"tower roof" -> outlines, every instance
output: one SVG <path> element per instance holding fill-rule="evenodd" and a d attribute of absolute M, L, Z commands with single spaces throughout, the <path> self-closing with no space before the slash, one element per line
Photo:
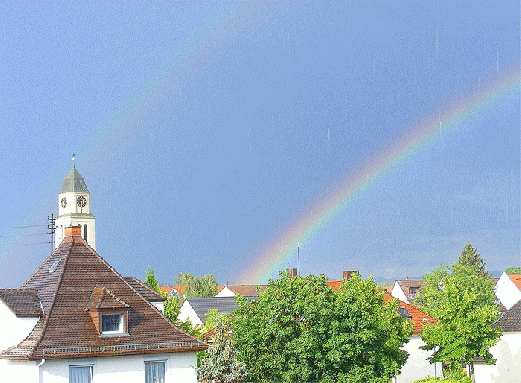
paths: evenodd
<path fill-rule="evenodd" d="M 83 177 L 79 173 L 73 165 L 72 171 L 70 171 L 65 179 L 60 193 L 71 192 L 83 192 L 88 193 L 87 187 Z"/>

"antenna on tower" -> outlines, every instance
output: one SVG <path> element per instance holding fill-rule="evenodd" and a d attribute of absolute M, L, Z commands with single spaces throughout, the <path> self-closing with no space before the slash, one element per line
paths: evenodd
<path fill-rule="evenodd" d="M 47 217 L 49 223 L 47 226 L 48 230 L 49 228 L 49 233 L 47 233 L 51 235 L 51 241 L 49 242 L 47 242 L 51 244 L 51 253 L 54 248 L 54 237 L 56 229 L 55 220 L 57 219 L 55 219 L 53 214 L 50 214 L 52 215 Z"/>

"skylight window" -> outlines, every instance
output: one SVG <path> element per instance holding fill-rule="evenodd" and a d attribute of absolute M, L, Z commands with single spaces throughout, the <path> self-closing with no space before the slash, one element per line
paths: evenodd
<path fill-rule="evenodd" d="M 48 273 L 49 271 L 49 273 L 53 273 L 55 270 L 59 262 L 59 260 L 58 260 L 54 262 L 49 269 Z"/>

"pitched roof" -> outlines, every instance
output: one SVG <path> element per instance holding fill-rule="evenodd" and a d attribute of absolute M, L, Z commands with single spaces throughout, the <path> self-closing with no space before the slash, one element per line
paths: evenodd
<path fill-rule="evenodd" d="M 226 287 L 237 295 L 239 295 L 247 297 L 251 297 L 258 296 L 259 292 L 263 292 L 266 289 L 267 285 L 227 285 Z"/>
<path fill-rule="evenodd" d="M 124 277 L 125 281 L 135 290 L 143 297 L 147 300 L 151 302 L 159 302 L 167 300 L 165 297 L 148 286 L 135 277 Z"/>
<path fill-rule="evenodd" d="M 95 287 L 92 292 L 90 300 L 86 308 L 87 310 L 106 309 L 128 308 L 130 306 L 118 298 L 109 290 L 104 287 Z"/>
<path fill-rule="evenodd" d="M 521 301 L 519 301 L 508 310 L 502 314 L 498 320 L 491 325 L 494 327 L 501 328 L 503 332 L 521 332 Z"/>
<path fill-rule="evenodd" d="M 0 289 L 0 298 L 13 312 L 17 317 L 39 317 L 43 314 L 41 308 L 36 289 Z"/>
<path fill-rule="evenodd" d="M 60 193 L 71 192 L 83 192 L 88 193 L 87 187 L 84 179 L 76 169 L 74 166 L 73 168 L 68 174 L 65 179 L 61 189 Z"/>
<path fill-rule="evenodd" d="M 406 303 L 392 296 L 387 292 L 385 292 L 384 297 L 385 301 L 397 300 L 399 303 L 399 308 L 398 313 L 404 317 L 410 318 L 413 325 L 413 333 L 417 334 L 421 332 L 423 327 L 427 323 L 436 323 L 437 319 L 428 314 L 425 313 L 419 309 L 412 305 Z"/>
<path fill-rule="evenodd" d="M 521 274 L 508 274 L 509 277 L 517 287 L 521 290 Z"/>
<path fill-rule="evenodd" d="M 28 338 L 15 347 L 6 350 L 1 356 L 5 358 L 24 358 L 29 359 L 79 357 L 87 357 L 101 355 L 139 354 L 150 352 L 176 352 L 188 350 L 194 351 L 206 348 L 204 343 L 178 329 L 109 265 L 79 236 L 65 237 L 61 244 L 23 286 L 36 288 L 44 309 L 44 315 Z M 128 335 L 105 337 L 99 335 L 91 316 L 85 309 L 89 304 L 95 288 L 104 288 L 110 291 L 115 298 L 128 306 Z M 49 271 L 54 262 L 58 262 L 53 272 Z M 95 290 L 101 295 L 102 290 Z"/>
<path fill-rule="evenodd" d="M 212 309 L 216 309 L 219 314 L 231 314 L 232 311 L 238 307 L 235 297 L 212 297 L 208 298 L 188 298 L 187 301 L 192 307 L 198 316 L 205 325 L 206 323 L 207 315 L 208 311 Z"/>

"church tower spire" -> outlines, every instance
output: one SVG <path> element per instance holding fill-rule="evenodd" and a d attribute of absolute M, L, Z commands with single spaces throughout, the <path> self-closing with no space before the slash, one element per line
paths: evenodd
<path fill-rule="evenodd" d="M 90 213 L 90 193 L 84 179 L 76 169 L 74 164 L 75 158 L 73 153 L 73 167 L 66 177 L 58 197 L 59 207 L 59 215 L 56 220 L 56 227 L 55 248 L 59 246 L 65 235 L 65 228 L 71 226 L 80 226 L 82 236 L 91 247 L 95 250 L 95 216 Z"/>

